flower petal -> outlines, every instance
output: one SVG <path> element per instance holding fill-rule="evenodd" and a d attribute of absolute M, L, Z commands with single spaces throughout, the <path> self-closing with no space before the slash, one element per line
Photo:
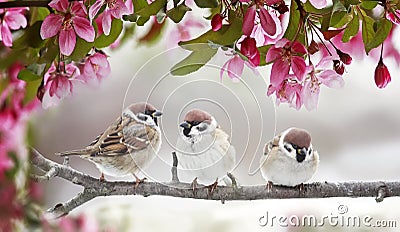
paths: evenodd
<path fill-rule="evenodd" d="M 7 11 L 4 17 L 4 20 L 10 28 L 11 29 L 16 30 L 22 27 L 23 28 L 25 28 L 27 25 L 27 21 L 24 15 L 19 13 L 15 13 L 11 11 Z"/>
<path fill-rule="evenodd" d="M 69 1 L 67 0 L 52 0 L 48 5 L 53 8 L 60 12 L 67 12 L 68 7 L 69 3 Z"/>
<path fill-rule="evenodd" d="M 306 75 L 306 65 L 305 61 L 302 57 L 294 56 L 293 56 L 291 60 L 291 67 L 293 71 L 294 75 L 295 74 L 299 81 L 303 81 Z"/>
<path fill-rule="evenodd" d="M 320 9 L 321 9 L 327 6 L 327 1 L 325 0 L 309 0 L 310 2 L 315 8 Z"/>
<path fill-rule="evenodd" d="M 255 24 L 255 19 L 256 11 L 255 6 L 248 8 L 246 12 L 244 17 L 243 22 L 242 30 L 244 35 L 249 36 L 251 35 L 253 28 Z"/>
<path fill-rule="evenodd" d="M 89 16 L 90 20 L 93 20 L 99 11 L 102 6 L 103 6 L 105 2 L 102 0 L 97 0 L 89 9 Z"/>
<path fill-rule="evenodd" d="M 102 21 L 102 26 L 104 34 L 108 36 L 110 33 L 112 20 L 111 15 L 109 11 L 104 11 Z"/>
<path fill-rule="evenodd" d="M 42 39 L 46 39 L 54 36 L 58 33 L 62 25 L 64 17 L 58 14 L 49 14 L 44 20 L 41 26 L 40 34 L 41 34 Z"/>
<path fill-rule="evenodd" d="M 7 24 L 0 24 L 0 31 L 2 39 L 4 46 L 11 47 L 12 45 L 12 35 L 10 30 Z"/>
<path fill-rule="evenodd" d="M 75 47 L 76 43 L 76 35 L 74 30 L 70 29 L 71 30 L 61 30 L 60 33 L 59 38 L 59 42 L 60 52 L 65 55 L 68 56 L 72 53 Z"/>
<path fill-rule="evenodd" d="M 272 36 L 276 34 L 277 30 L 277 28 L 275 22 L 271 16 L 269 12 L 269 11 L 262 7 L 260 10 L 259 14 L 261 25 L 263 29 L 268 35 Z"/>
<path fill-rule="evenodd" d="M 318 85 L 313 85 L 311 81 L 307 81 L 304 87 L 303 86 L 302 94 L 303 102 L 306 109 L 310 111 L 317 108 L 318 101 L 320 91 L 320 89 Z"/>
<path fill-rule="evenodd" d="M 95 32 L 93 27 L 90 23 L 88 19 L 82 17 L 76 16 L 72 18 L 75 31 L 77 35 L 88 42 L 93 42 L 95 37 Z"/>
<path fill-rule="evenodd" d="M 296 53 L 306 54 L 307 52 L 307 50 L 304 45 L 297 41 L 294 41 L 292 45 L 291 50 Z"/>
<path fill-rule="evenodd" d="M 83 4 L 82 2 L 75 1 L 72 3 L 71 12 L 72 13 L 76 16 L 78 16 L 86 18 L 87 16 L 87 12 L 86 8 Z"/>
<path fill-rule="evenodd" d="M 336 88 L 334 89 L 342 88 L 344 85 L 344 81 L 341 75 L 337 74 L 335 71 L 331 70 L 326 70 L 322 72 L 317 76 L 317 77 L 320 82 L 321 80 L 321 83 L 331 88 Z"/>
<path fill-rule="evenodd" d="M 242 60 L 239 56 L 235 56 L 229 61 L 228 62 L 228 70 L 227 70 L 229 78 L 230 78 L 233 80 L 240 79 L 241 76 L 243 72 L 244 66 L 244 60 Z"/>
<path fill-rule="evenodd" d="M 274 47 L 271 47 L 268 51 L 266 57 L 266 61 L 267 63 L 275 61 L 282 58 L 282 53 L 281 55 L 282 49 Z"/>
<path fill-rule="evenodd" d="M 271 70 L 270 80 L 270 84 L 274 86 L 278 86 L 285 80 L 287 75 L 288 75 L 290 67 L 289 64 L 279 59 L 273 63 Z"/>

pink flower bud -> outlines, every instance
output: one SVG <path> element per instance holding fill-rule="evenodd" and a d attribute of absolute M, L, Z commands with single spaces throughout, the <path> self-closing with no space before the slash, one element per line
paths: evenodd
<path fill-rule="evenodd" d="M 343 75 L 344 71 L 344 67 L 343 63 L 339 60 L 333 60 L 333 67 L 337 74 L 338 73 L 339 75 Z"/>
<path fill-rule="evenodd" d="M 211 21 L 212 29 L 213 31 L 217 31 L 221 29 L 222 25 L 223 16 L 222 18 L 221 14 L 217 14 L 215 15 L 214 15 Z"/>
<path fill-rule="evenodd" d="M 343 52 L 338 49 L 337 48 L 337 53 L 340 59 L 343 63 L 347 65 L 351 64 L 352 60 L 352 57 L 348 54 Z"/>
<path fill-rule="evenodd" d="M 313 40 L 312 40 L 307 49 L 308 53 L 312 55 L 319 51 L 320 49 L 319 45 Z"/>
<path fill-rule="evenodd" d="M 378 88 L 385 88 L 390 81 L 391 81 L 391 77 L 387 67 L 383 62 L 381 58 L 375 70 L 375 82 Z"/>

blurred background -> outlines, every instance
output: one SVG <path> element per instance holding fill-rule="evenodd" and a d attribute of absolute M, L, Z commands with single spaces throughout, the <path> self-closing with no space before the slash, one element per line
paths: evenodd
<path fill-rule="evenodd" d="M 337 90 L 322 87 L 318 107 L 315 111 L 296 110 L 285 105 L 275 106 L 275 99 L 266 96 L 270 71 L 269 67 L 259 68 L 259 76 L 246 67 L 240 82 L 232 82 L 225 74 L 220 81 L 220 68 L 229 59 L 222 50 L 202 69 L 187 76 L 172 76 L 168 69 L 190 53 L 179 48 L 171 48 L 164 40 L 151 47 L 139 46 L 133 42 L 125 44 L 117 50 L 109 52 L 112 75 L 96 86 L 79 88 L 75 92 L 75 96 L 62 101 L 58 107 L 40 112 L 34 117 L 33 122 L 37 149 L 47 157 L 58 162 L 63 161 L 53 153 L 85 147 L 112 122 L 118 117 L 124 107 L 133 102 L 148 101 L 164 112 L 160 125 L 163 132 L 162 150 L 156 160 L 140 174 L 152 181 L 170 181 L 171 156 L 178 134 L 179 124 L 187 111 L 193 108 L 202 108 L 212 113 L 223 129 L 231 135 L 231 140 L 236 149 L 238 165 L 233 172 L 241 185 L 255 185 L 266 184 L 257 169 L 264 144 L 272 138 L 274 134 L 293 126 L 305 128 L 313 135 L 313 145 L 320 153 L 320 167 L 311 181 L 368 181 L 399 180 L 400 154 L 398 150 L 400 139 L 400 77 L 394 61 L 385 61 L 392 74 L 392 82 L 382 91 L 375 86 L 373 75 L 376 63 L 370 60 L 356 61 L 346 69 L 344 88 Z M 397 226 L 400 227 L 400 200 L 395 198 L 389 198 L 378 204 L 371 198 L 358 199 L 350 198 L 274 200 L 245 201 L 220 203 L 211 201 L 152 196 L 147 198 L 139 196 L 97 198 L 74 210 L 71 214 L 86 213 L 96 218 L 109 227 L 114 227 L 116 231 L 229 231 L 310 231 L 310 227 L 260 226 L 259 220 L 261 216 L 298 215 L 338 215 L 338 207 L 344 204 L 348 209 L 347 216 L 371 216 L 374 220 L 397 219 Z M 76 195 L 82 188 L 57 178 L 43 185 L 45 192 L 45 207 L 50 207 L 60 202 L 64 202 Z M 96 177 L 101 175 L 93 164 L 74 156 L 70 162 L 72 167 Z M 359 228 L 327 226 L 324 230 L 374 231 L 374 228 L 363 227 Z M 135 180 L 128 176 L 117 180 Z M 109 180 L 117 179 L 105 176 Z M 317 232 L 323 228 L 314 228 Z"/>

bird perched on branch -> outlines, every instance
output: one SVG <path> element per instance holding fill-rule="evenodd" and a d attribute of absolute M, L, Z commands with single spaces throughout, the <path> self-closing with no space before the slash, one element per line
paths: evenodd
<path fill-rule="evenodd" d="M 118 118 L 101 134 L 90 144 L 85 149 L 68 151 L 60 153 L 56 153 L 56 155 L 65 156 L 77 155 L 94 163 L 100 171 L 102 176 L 99 178 L 104 180 L 104 174 L 112 176 L 123 176 L 131 174 L 135 177 L 137 183 L 143 182 L 136 175 L 139 171 L 145 167 L 154 159 L 160 148 L 161 144 L 161 133 L 158 124 L 158 118 L 163 114 L 154 107 L 147 103 L 141 102 L 133 104 L 126 108 Z"/>
<path fill-rule="evenodd" d="M 236 153 L 234 148 L 230 143 L 228 134 L 221 129 L 220 129 L 216 120 L 212 115 L 207 112 L 197 109 L 192 109 L 185 115 L 184 122 L 180 123 L 181 131 L 176 144 L 178 160 L 178 164 L 184 173 L 188 173 L 191 177 L 195 178 L 194 184 L 198 182 L 205 184 L 214 183 L 214 188 L 216 187 L 218 178 L 223 178 L 226 184 L 229 184 L 230 182 L 226 175 L 233 170 L 236 161 Z"/>
<path fill-rule="evenodd" d="M 275 137 L 265 145 L 264 154 L 260 160 L 262 177 L 269 182 L 269 187 L 273 184 L 288 186 L 296 186 L 301 185 L 312 177 L 316 171 L 319 163 L 319 156 L 317 151 L 312 149 L 311 136 L 306 130 L 297 128 L 290 128 Z"/>

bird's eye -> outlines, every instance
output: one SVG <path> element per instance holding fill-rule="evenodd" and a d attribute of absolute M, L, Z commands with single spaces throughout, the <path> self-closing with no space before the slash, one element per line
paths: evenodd
<path fill-rule="evenodd" d="M 292 150 L 291 146 L 287 144 L 285 144 L 284 147 L 288 152 L 291 152 Z"/>
<path fill-rule="evenodd" d="M 310 148 L 308 152 L 309 155 L 313 154 L 312 153 L 312 149 Z"/>
<path fill-rule="evenodd" d="M 147 119 L 147 115 L 140 113 L 138 115 L 137 113 L 137 117 L 139 120 L 146 121 Z"/>
<path fill-rule="evenodd" d="M 207 125 L 203 124 L 200 124 L 200 125 L 196 127 L 198 131 L 201 131 L 199 132 L 206 130 L 207 129 Z"/>

